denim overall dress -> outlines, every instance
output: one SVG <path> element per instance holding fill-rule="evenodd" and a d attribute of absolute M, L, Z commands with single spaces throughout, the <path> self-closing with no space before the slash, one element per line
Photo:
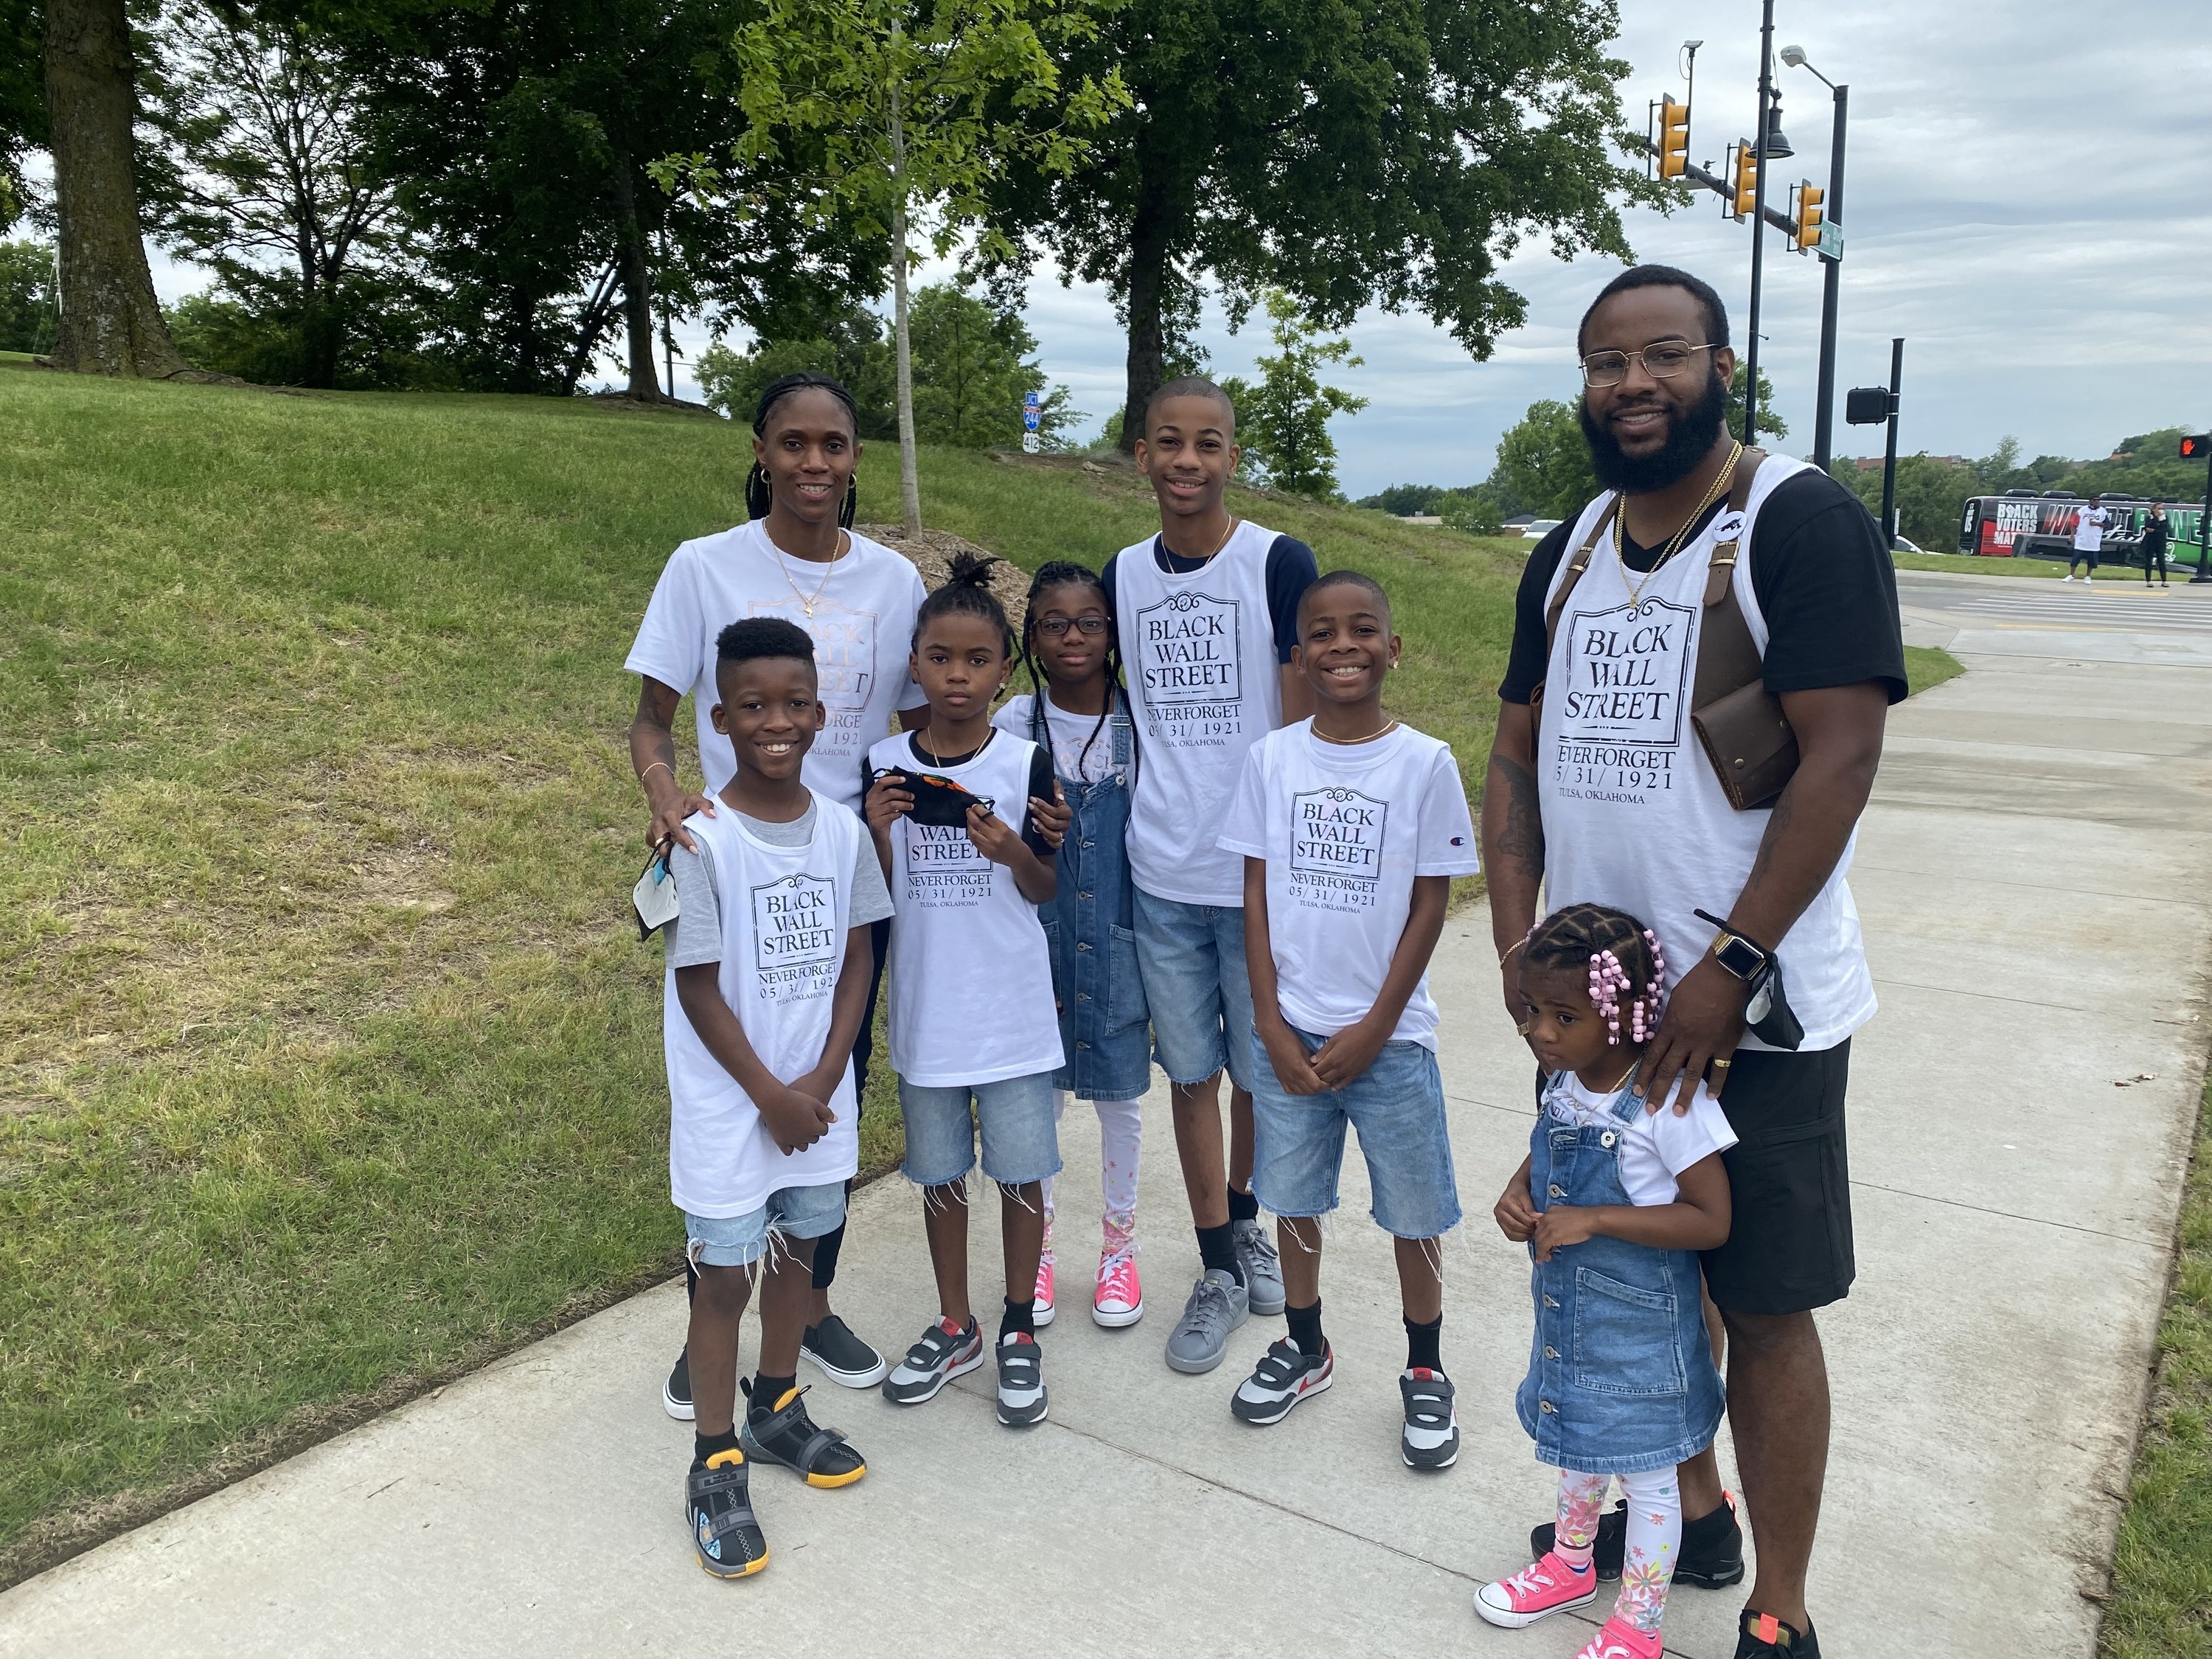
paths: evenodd
<path fill-rule="evenodd" d="M 1697 1255 L 1598 1237 L 1555 1251 L 1550 1261 L 1532 1264 L 1535 1323 L 1528 1372 L 1516 1397 L 1519 1417 L 1543 1464 L 1583 1474 L 1632 1474 L 1668 1468 L 1703 1450 L 1714 1440 L 1725 1401 L 1702 1316 L 1700 1269 Z M 1618 1171 L 1622 1130 L 1644 1106 L 1626 1086 L 1610 1101 L 1611 1122 L 1582 1127 L 1552 1115 L 1548 1103 L 1564 1077 L 1551 1079 L 1531 1139 L 1530 1182 L 1535 1207 L 1626 1206 L 1630 1201 Z"/>
<path fill-rule="evenodd" d="M 1110 742 L 1112 772 L 1097 782 L 1057 780 L 1073 818 L 1056 860 L 1056 896 L 1039 912 L 1047 938 L 1066 1065 L 1054 1075 L 1054 1085 L 1086 1100 L 1139 1099 L 1150 1087 L 1152 1059 L 1147 1003 L 1139 975 L 1133 916 L 1133 890 L 1123 844 L 1132 796 L 1133 736 L 1124 699 L 1118 694 L 1101 738 Z M 1050 754 L 1041 691 L 1033 705 L 1033 738 Z"/>

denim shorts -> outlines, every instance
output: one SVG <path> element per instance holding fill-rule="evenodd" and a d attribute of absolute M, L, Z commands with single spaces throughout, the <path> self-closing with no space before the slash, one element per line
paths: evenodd
<path fill-rule="evenodd" d="M 1226 1068 L 1235 1088 L 1252 1089 L 1247 1036 L 1253 1024 L 1252 1000 L 1244 952 L 1243 907 L 1194 905 L 1155 896 L 1137 888 L 1133 897 L 1139 965 L 1153 1030 L 1158 1060 L 1175 1084 L 1199 1084 Z"/>
<path fill-rule="evenodd" d="M 748 1267 L 766 1255 L 771 1229 L 787 1239 L 814 1240 L 834 1231 L 846 1218 L 846 1182 L 840 1181 L 823 1184 L 782 1188 L 773 1193 L 763 1206 L 741 1216 L 725 1218 L 704 1217 L 684 1212 L 689 1253 L 694 1266 Z"/>
<path fill-rule="evenodd" d="M 963 1179 L 976 1163 L 976 1142 L 980 1133 L 982 1170 L 987 1179 L 1006 1185 L 1020 1185 L 1055 1176 L 1060 1169 L 1051 1071 L 970 1086 L 929 1088 L 899 1080 L 898 1093 L 906 1139 L 903 1170 L 909 1180 L 921 1186 L 944 1185 Z"/>
<path fill-rule="evenodd" d="M 1370 1068 L 1346 1088 L 1307 1096 L 1292 1095 L 1281 1087 L 1256 1031 L 1249 1037 L 1254 1077 L 1255 1158 L 1252 1190 L 1261 1205 L 1277 1215 L 1297 1218 L 1324 1215 L 1337 1208 L 1347 1123 L 1356 1129 L 1370 1176 L 1373 1220 L 1395 1237 L 1431 1238 L 1448 1231 L 1462 1219 L 1438 1068 L 1434 1054 L 1416 1042 L 1387 1042 Z M 1292 1028 L 1310 1054 L 1325 1039 Z"/>

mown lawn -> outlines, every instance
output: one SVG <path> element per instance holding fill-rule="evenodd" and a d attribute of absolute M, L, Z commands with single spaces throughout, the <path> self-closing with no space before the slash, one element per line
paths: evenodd
<path fill-rule="evenodd" d="M 635 695 L 619 665 L 666 551 L 741 514 L 742 434 L 722 422 L 507 398 L 291 395 L 66 378 L 9 363 L 0 369 L 0 1582 L 677 1267 L 677 1233 L 666 1199 L 658 951 L 639 947 L 623 915 L 642 825 L 622 738 Z M 1364 513 L 1240 498 L 1236 507 L 1377 575 L 1393 592 L 1408 648 L 1396 712 L 1452 742 L 1478 777 L 1523 544 L 1484 544 Z M 1153 521 L 1139 483 L 1117 470 L 932 452 L 922 458 L 928 520 L 1030 567 L 1052 556 L 1100 560 Z M 863 470 L 863 518 L 892 517 L 895 455 L 880 449 Z M 869 1114 L 871 1161 L 896 1158 L 896 1121 Z"/>

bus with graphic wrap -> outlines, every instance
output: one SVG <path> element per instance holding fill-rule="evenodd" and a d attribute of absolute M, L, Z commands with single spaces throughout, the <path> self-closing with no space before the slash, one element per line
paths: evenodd
<path fill-rule="evenodd" d="M 2080 514 L 2094 502 L 2063 492 L 2037 493 L 2022 490 L 1968 498 L 1962 508 L 1958 551 L 1963 555 L 1997 557 L 2043 557 L 2067 562 L 2073 557 L 2073 537 Z M 2099 558 L 2103 563 L 2141 567 L 2141 532 L 2154 503 L 2145 498 L 2107 494 L 2095 498 L 2110 514 Z M 2170 539 L 2166 556 L 2170 567 L 2194 568 L 2203 556 L 2203 513 L 2202 503 L 2165 502 Z"/>

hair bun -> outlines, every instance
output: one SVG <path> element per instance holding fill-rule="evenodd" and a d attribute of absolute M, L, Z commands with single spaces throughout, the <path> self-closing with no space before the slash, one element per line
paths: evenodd
<path fill-rule="evenodd" d="M 1001 561 L 995 556 L 975 554 L 963 550 L 954 554 L 949 562 L 947 585 L 989 590 L 989 568 Z"/>

